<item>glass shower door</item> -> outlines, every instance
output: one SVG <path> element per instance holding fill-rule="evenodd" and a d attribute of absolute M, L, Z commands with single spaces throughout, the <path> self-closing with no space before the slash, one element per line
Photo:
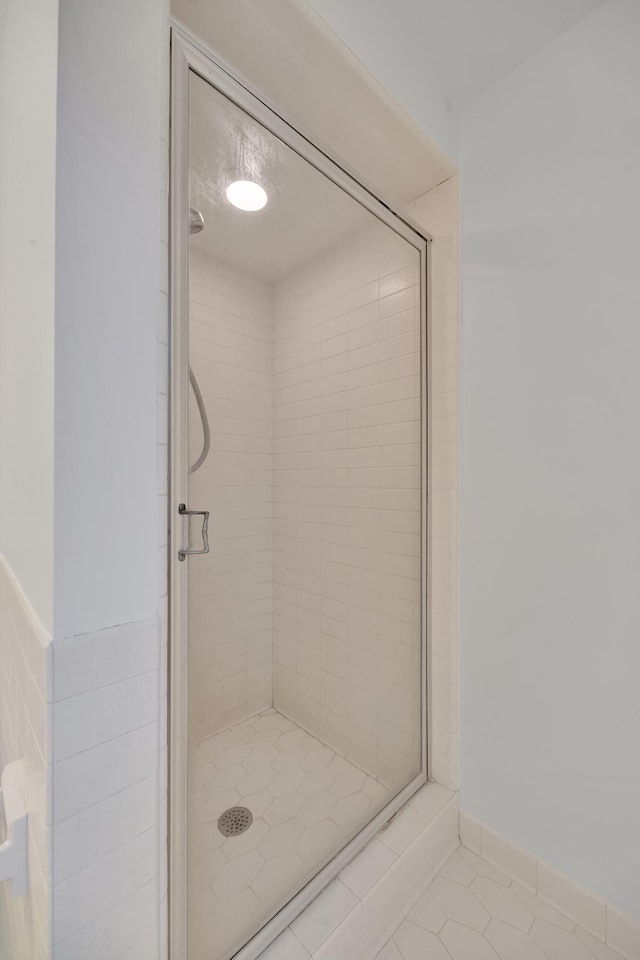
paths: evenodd
<path fill-rule="evenodd" d="M 184 237 L 191 209 L 191 229 L 177 325 L 182 345 L 173 431 L 184 458 L 172 499 L 208 513 L 208 551 L 172 560 L 183 618 L 172 623 L 172 655 L 183 666 L 180 748 L 185 779 L 183 857 L 188 960 L 219 960 L 256 955 L 302 904 L 426 777 L 424 589 L 425 376 L 424 283 L 425 241 L 405 225 L 364 193 L 316 152 L 225 76 L 200 62 L 198 72 L 185 66 L 184 95 L 188 163 L 180 206 Z M 188 549 L 201 552 L 202 515 L 180 519 Z"/>

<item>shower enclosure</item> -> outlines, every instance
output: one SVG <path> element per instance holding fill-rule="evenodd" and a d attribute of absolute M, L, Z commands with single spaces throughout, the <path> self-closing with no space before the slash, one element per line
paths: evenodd
<path fill-rule="evenodd" d="M 170 580 L 170 937 L 173 960 L 248 960 L 258 955 L 426 779 L 426 294 L 428 241 L 179 32 L 172 35 L 172 252 Z"/>

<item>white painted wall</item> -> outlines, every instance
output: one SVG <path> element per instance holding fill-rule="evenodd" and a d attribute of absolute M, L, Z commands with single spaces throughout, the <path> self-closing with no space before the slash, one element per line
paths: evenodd
<path fill-rule="evenodd" d="M 344 3 L 339 0 L 311 0 L 311 4 L 371 72 L 449 157 L 457 160 L 459 115 L 438 73 L 424 50 L 424 23 L 425 17 L 424 0 L 401 5 L 380 0 Z M 416 39 L 422 34 L 422 42 L 408 42 L 409 37 Z"/>
<path fill-rule="evenodd" d="M 310 0 L 311 4 L 371 72 L 435 142 L 454 160 L 458 160 L 460 110 L 463 106 L 600 4 L 602 0 L 439 0 L 335 0 Z"/>
<path fill-rule="evenodd" d="M 640 919 L 640 880 L 636 839 L 640 833 L 640 766 L 636 758 L 640 713 L 639 505 L 640 457 L 638 442 L 640 327 L 640 193 L 637 186 L 640 167 L 640 6 L 633 0 L 611 0 L 465 109 L 462 122 L 463 246 L 462 465 L 462 809 Z"/>
<path fill-rule="evenodd" d="M 58 42 L 58 0 L 0 0 L 0 549 L 45 627 L 52 628 L 53 509 L 53 360 L 56 132 L 56 82 Z"/>
<path fill-rule="evenodd" d="M 55 637 L 66 636 L 154 616 L 157 608 L 156 396 L 159 378 L 167 375 L 157 369 L 157 324 L 160 278 L 166 268 L 158 257 L 158 235 L 166 239 L 166 221 L 160 218 L 159 190 L 163 186 L 158 144 L 166 86 L 161 83 L 160 60 L 164 53 L 166 6 L 153 0 L 118 0 L 114 2 L 61 0 L 58 93 L 58 168 L 56 202 L 55 508 Z"/>
<path fill-rule="evenodd" d="M 60 0 L 56 222 L 55 472 L 55 612 L 47 744 L 51 761 L 52 792 L 50 833 L 55 851 L 51 873 L 52 953 L 63 958 L 132 956 L 153 960 L 166 955 L 166 643 L 166 486 L 167 302 L 168 4 L 160 0 Z"/>

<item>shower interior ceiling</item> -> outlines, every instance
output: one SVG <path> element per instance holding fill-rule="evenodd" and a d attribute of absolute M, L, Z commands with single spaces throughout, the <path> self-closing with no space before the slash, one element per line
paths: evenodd
<path fill-rule="evenodd" d="M 212 97 L 206 83 L 202 80 L 190 86 L 190 201 L 204 216 L 205 230 L 191 241 L 194 250 L 212 259 L 240 269 L 259 279 L 273 283 L 320 256 L 370 223 L 370 215 L 356 204 L 347 204 L 341 191 L 323 177 L 311 177 L 290 149 L 270 135 L 262 137 L 255 122 L 249 117 L 239 120 L 237 114 L 220 110 L 218 100 Z M 225 195 L 226 187 L 237 179 L 255 180 L 264 187 L 268 195 L 267 206 L 256 212 L 241 211 L 231 205 Z"/>

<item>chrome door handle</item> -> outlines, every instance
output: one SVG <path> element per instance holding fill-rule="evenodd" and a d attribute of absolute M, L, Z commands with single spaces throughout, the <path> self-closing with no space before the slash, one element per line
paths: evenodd
<path fill-rule="evenodd" d="M 193 510 L 187 509 L 185 503 L 180 503 L 178 511 L 181 516 L 194 516 L 199 515 L 203 517 L 202 530 L 203 549 L 196 550 L 192 549 L 182 549 L 178 551 L 178 557 L 180 561 L 184 561 L 185 557 L 191 555 L 200 555 L 209 553 L 208 530 L 209 514 L 209 510 Z"/>

